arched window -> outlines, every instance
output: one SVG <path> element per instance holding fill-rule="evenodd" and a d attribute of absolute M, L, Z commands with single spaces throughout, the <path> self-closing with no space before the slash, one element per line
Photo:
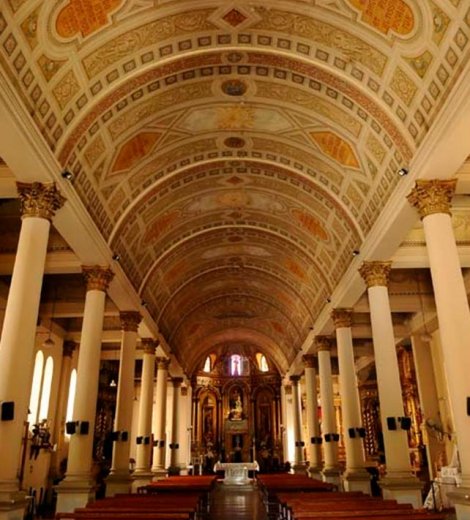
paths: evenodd
<path fill-rule="evenodd" d="M 77 380 L 77 370 L 73 369 L 71 373 L 68 396 L 66 414 L 66 422 L 72 421 L 73 417 L 73 412 Z"/>
<path fill-rule="evenodd" d="M 42 351 L 38 351 L 35 358 L 35 362 L 33 374 L 33 378 L 31 391 L 30 398 L 28 420 L 31 429 L 34 424 L 36 424 L 38 419 L 39 403 L 41 391 L 41 387 L 43 372 L 44 360 L 44 356 Z"/>
<path fill-rule="evenodd" d="M 211 364 L 211 358 L 212 357 L 208 356 L 205 361 L 204 368 L 203 366 L 203 371 L 209 373 L 211 370 L 212 369 Z"/>
<path fill-rule="evenodd" d="M 43 377 L 42 385 L 38 420 L 48 419 L 48 414 L 50 401 L 51 389 L 53 373 L 53 360 L 52 356 L 49 356 L 46 361 Z"/>
<path fill-rule="evenodd" d="M 230 374 L 233 376 L 237 376 L 241 375 L 242 371 L 241 361 L 241 356 L 237 354 L 235 354 L 231 356 L 230 361 Z"/>
<path fill-rule="evenodd" d="M 268 364 L 265 355 L 258 353 L 256 357 L 257 358 L 258 366 L 259 370 L 262 372 L 268 372 L 269 370 Z"/>

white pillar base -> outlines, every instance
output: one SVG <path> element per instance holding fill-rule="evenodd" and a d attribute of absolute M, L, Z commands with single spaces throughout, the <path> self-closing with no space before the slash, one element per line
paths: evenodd
<path fill-rule="evenodd" d="M 447 497 L 451 500 L 456 512 L 456 516 L 457 520 L 470 520 L 470 487 L 459 487 L 452 491 L 447 493 Z"/>
<path fill-rule="evenodd" d="M 336 467 L 338 468 L 327 468 L 323 469 L 322 474 L 322 480 L 325 482 L 333 484 L 338 486 L 339 488 L 341 485 L 341 477 L 342 471 L 340 467 Z"/>
<path fill-rule="evenodd" d="M 164 468 L 152 468 L 152 472 L 153 476 L 152 481 L 155 481 L 162 480 L 167 477 L 168 474 L 166 469 Z"/>
<path fill-rule="evenodd" d="M 406 478 L 395 478 L 385 477 L 379 481 L 379 485 L 382 490 L 383 498 L 386 499 L 394 499 L 400 503 L 411 503 L 414 508 L 421 508 L 423 504 L 422 499 L 422 491 L 423 483 L 419 481 L 416 477 L 411 476 Z"/>
<path fill-rule="evenodd" d="M 322 467 L 320 466 L 315 466 L 317 467 L 311 466 L 309 466 L 307 472 L 309 477 L 313 479 L 322 480 Z"/>
<path fill-rule="evenodd" d="M 347 471 L 343 474 L 343 483 L 344 491 L 360 491 L 368 495 L 371 495 L 371 476 L 364 468 L 363 470 L 359 469 L 360 470 L 353 471 L 355 470 Z"/>
<path fill-rule="evenodd" d="M 28 501 L 25 491 L 0 491 L 0 520 L 23 520 Z"/>
<path fill-rule="evenodd" d="M 292 469 L 294 474 L 306 475 L 307 473 L 307 466 L 305 462 L 297 462 L 293 464 Z"/>
<path fill-rule="evenodd" d="M 84 507 L 90 502 L 95 500 L 95 483 L 89 479 L 77 480 L 68 480 L 66 477 L 57 487 L 56 485 L 57 499 L 56 512 L 73 512 L 75 508 Z"/>
<path fill-rule="evenodd" d="M 137 493 L 139 487 L 148 485 L 152 482 L 153 474 L 149 471 L 141 471 L 132 473 L 132 477 L 131 493 Z"/>
<path fill-rule="evenodd" d="M 130 474 L 128 470 L 127 472 L 117 473 L 111 473 L 106 479 L 106 488 L 105 497 L 111 497 L 119 493 L 131 493 L 132 479 Z"/>

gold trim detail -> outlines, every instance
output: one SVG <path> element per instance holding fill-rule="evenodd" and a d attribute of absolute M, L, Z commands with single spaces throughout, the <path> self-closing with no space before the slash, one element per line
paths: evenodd
<path fill-rule="evenodd" d="M 123 331 L 136 332 L 141 321 L 142 317 L 140 313 L 136 311 L 120 311 L 121 328 Z"/>
<path fill-rule="evenodd" d="M 341 328 L 351 328 L 352 324 L 352 309 L 343 308 L 339 308 L 333 310 L 331 314 L 332 319 L 334 323 L 336 329 Z"/>
<path fill-rule="evenodd" d="M 391 262 L 373 261 L 368 262 L 364 262 L 359 269 L 360 274 L 364 280 L 368 288 L 375 286 L 383 286 L 388 287 L 391 269 Z"/>
<path fill-rule="evenodd" d="M 96 266 L 82 266 L 82 272 L 86 282 L 87 287 L 87 291 L 96 290 L 106 292 L 109 287 L 109 285 L 113 278 L 114 274 L 109 268 L 96 265 Z"/>
<path fill-rule="evenodd" d="M 451 214 L 451 201 L 455 191 L 457 179 L 445 180 L 433 179 L 435 180 L 417 180 L 414 188 L 407 198 L 410 204 L 417 209 L 421 219 L 429 215 L 438 213 Z"/>
<path fill-rule="evenodd" d="M 36 217 L 46 219 L 51 221 L 55 215 L 56 211 L 62 207 L 66 200 L 57 189 L 55 183 L 47 184 L 43 184 L 38 182 L 28 183 L 17 182 L 16 184 L 20 202 L 20 206 L 21 218 Z"/>

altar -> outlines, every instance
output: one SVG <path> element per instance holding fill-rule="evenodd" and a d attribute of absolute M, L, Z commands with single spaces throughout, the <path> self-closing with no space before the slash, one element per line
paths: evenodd
<path fill-rule="evenodd" d="M 251 480 L 248 476 L 248 471 L 259 471 L 259 466 L 257 462 L 228 463 L 217 462 L 214 467 L 214 471 L 224 471 L 224 478 L 223 483 L 226 485 L 242 485 L 247 484 L 251 482 Z"/>

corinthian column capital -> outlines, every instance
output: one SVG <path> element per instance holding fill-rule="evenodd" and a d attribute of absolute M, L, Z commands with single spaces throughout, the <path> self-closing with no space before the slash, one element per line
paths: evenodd
<path fill-rule="evenodd" d="M 316 336 L 314 342 L 315 347 L 317 351 L 331 351 L 331 339 L 326 336 Z"/>
<path fill-rule="evenodd" d="M 373 261 L 368 262 L 364 262 L 358 271 L 364 280 L 368 288 L 375 286 L 383 286 L 388 287 L 389 280 L 391 268 L 391 262 Z"/>
<path fill-rule="evenodd" d="M 121 312 L 120 311 L 121 328 L 123 331 L 136 332 L 141 321 L 142 317 L 140 313 L 136 311 L 125 311 Z"/>
<path fill-rule="evenodd" d="M 314 368 L 315 366 L 315 356 L 312 354 L 307 354 L 302 357 L 302 358 L 305 368 Z"/>
<path fill-rule="evenodd" d="M 108 268 L 100 266 L 82 266 L 82 272 L 84 277 L 87 285 L 87 291 L 96 290 L 106 292 L 115 274 Z"/>
<path fill-rule="evenodd" d="M 435 180 L 417 180 L 414 188 L 407 198 L 410 204 L 417 209 L 421 219 L 431 214 L 440 213 L 451 214 L 451 200 L 454 195 L 457 179 L 445 180 L 433 179 Z"/>
<path fill-rule="evenodd" d="M 333 310 L 331 314 L 334 324 L 336 329 L 341 328 L 351 328 L 352 324 L 352 309 L 340 308 Z"/>
<path fill-rule="evenodd" d="M 17 182 L 17 190 L 19 195 L 20 207 L 22 218 L 33 217 L 42 218 L 51 221 L 55 215 L 56 211 L 62 207 L 66 200 L 57 189 L 55 183 L 47 184 L 43 184 L 38 182 L 30 183 L 25 183 Z"/>
<path fill-rule="evenodd" d="M 171 360 L 167 358 L 161 357 L 159 357 L 156 359 L 157 363 L 157 369 L 168 370 L 170 363 Z"/>
<path fill-rule="evenodd" d="M 149 354 L 154 355 L 159 342 L 151 338 L 142 338 L 141 342 L 143 348 L 144 354 Z"/>

